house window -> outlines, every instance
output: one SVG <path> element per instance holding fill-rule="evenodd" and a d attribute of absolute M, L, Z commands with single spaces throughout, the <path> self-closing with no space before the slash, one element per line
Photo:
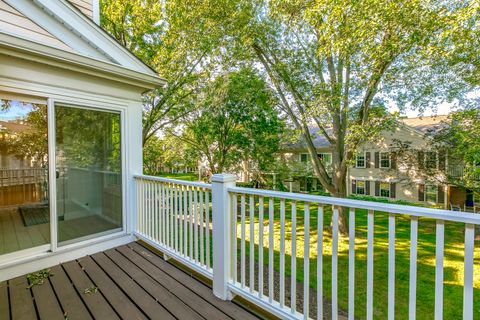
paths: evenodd
<path fill-rule="evenodd" d="M 380 152 L 380 168 L 390 168 L 390 154 L 387 152 Z"/>
<path fill-rule="evenodd" d="M 366 157 L 365 152 L 361 153 L 358 153 L 356 157 L 356 167 L 359 168 L 365 168 L 366 166 Z"/>
<path fill-rule="evenodd" d="M 433 202 L 436 203 L 437 201 L 438 191 L 438 187 L 433 185 L 426 185 L 425 188 L 425 201 L 429 202 Z"/>
<path fill-rule="evenodd" d="M 331 164 L 332 160 L 332 157 L 330 153 L 322 153 L 318 154 L 319 159 L 325 164 Z"/>
<path fill-rule="evenodd" d="M 308 162 L 308 154 L 304 153 L 300 154 L 300 160 L 303 164 L 304 163 Z"/>
<path fill-rule="evenodd" d="M 390 196 L 390 183 L 385 182 L 381 182 L 380 185 L 380 196 L 383 197 L 389 198 Z"/>
<path fill-rule="evenodd" d="M 425 167 L 428 169 L 436 169 L 437 167 L 437 153 L 435 152 L 426 152 L 425 157 Z"/>
<path fill-rule="evenodd" d="M 365 195 L 366 185 L 365 181 L 357 180 L 356 183 L 356 194 L 361 195 Z"/>

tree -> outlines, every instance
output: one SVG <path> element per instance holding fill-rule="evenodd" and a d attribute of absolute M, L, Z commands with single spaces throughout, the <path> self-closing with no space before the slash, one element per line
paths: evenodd
<path fill-rule="evenodd" d="M 199 155 L 189 148 L 187 144 L 179 143 L 176 137 L 167 134 L 165 137 L 159 138 L 154 136 L 148 140 L 143 149 L 144 159 L 144 169 L 146 174 L 153 175 L 157 175 L 163 172 L 167 169 L 171 169 L 182 170 L 186 168 L 196 168 L 199 160 Z"/>
<path fill-rule="evenodd" d="M 346 179 L 347 171 L 359 146 L 376 137 L 396 122 L 388 116 L 387 105 L 393 101 L 401 108 L 407 106 L 421 109 L 457 98 L 461 98 L 473 88 L 457 72 L 453 72 L 447 63 L 435 57 L 451 44 L 442 42 L 443 36 L 457 21 L 459 13 L 467 2 L 407 0 L 397 1 L 370 0 L 366 1 L 338 1 L 316 0 L 309 1 L 259 0 L 254 1 L 232 0 L 235 5 L 229 15 L 237 18 L 234 25 L 223 24 L 216 16 L 210 16 L 213 24 L 220 24 L 230 42 L 229 52 L 233 58 L 254 61 L 269 78 L 270 85 L 275 91 L 281 107 L 295 128 L 301 131 L 309 152 L 315 174 L 327 191 L 337 197 L 345 197 L 347 192 Z M 318 156 L 308 129 L 313 124 L 332 146 L 333 174 L 329 174 Z M 346 220 L 344 212 L 340 212 L 340 231 L 346 234 Z M 200 6 L 215 5 L 215 1 L 203 2 Z"/>
<path fill-rule="evenodd" d="M 435 147 L 439 152 L 439 154 L 448 154 L 449 164 L 453 165 L 457 164 L 460 170 L 460 174 L 453 172 L 446 171 L 446 179 L 449 184 L 466 188 L 474 191 L 476 193 L 480 195 L 480 109 L 476 108 L 469 108 L 469 109 L 453 112 L 445 123 L 442 129 L 432 135 Z"/>
<path fill-rule="evenodd" d="M 205 15 L 205 10 L 199 7 L 197 12 L 192 12 L 192 8 L 188 1 L 175 0 L 171 1 L 145 0 L 101 0 L 101 26 L 123 45 L 136 55 L 145 63 L 158 72 L 160 76 L 166 80 L 165 88 L 152 91 L 144 96 L 143 133 L 143 144 L 168 126 L 176 125 L 177 121 L 189 113 L 194 105 L 193 97 L 200 88 L 202 80 L 208 79 L 211 69 L 215 66 L 212 52 L 218 48 L 216 31 L 211 29 L 204 19 L 200 19 L 198 14 Z M 217 8 L 210 13 L 220 12 L 222 8 Z"/>
<path fill-rule="evenodd" d="M 281 124 L 274 109 L 275 101 L 271 92 L 267 87 L 265 82 L 249 69 L 242 70 L 221 75 L 213 81 L 203 94 L 196 111 L 186 123 L 181 133 L 174 133 L 178 138 L 199 154 L 206 160 L 211 174 L 237 169 L 240 161 L 254 163 L 253 167 L 261 171 L 273 161 L 274 155 L 278 149 Z"/>

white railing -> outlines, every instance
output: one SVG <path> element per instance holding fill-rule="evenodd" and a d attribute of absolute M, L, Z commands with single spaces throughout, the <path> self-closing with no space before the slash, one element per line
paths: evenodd
<path fill-rule="evenodd" d="M 388 239 L 386 248 L 387 268 L 381 271 L 386 273 L 386 300 L 375 303 L 385 305 L 387 318 L 395 319 L 396 302 L 400 297 L 395 287 L 401 279 L 408 282 L 408 310 L 399 310 L 410 319 L 415 319 L 417 312 L 417 277 L 419 249 L 419 221 L 431 221 L 435 227 L 434 286 L 435 297 L 431 312 L 437 320 L 443 318 L 444 300 L 445 224 L 460 224 L 463 231 L 463 306 L 456 310 L 456 314 L 463 314 L 463 319 L 473 319 L 474 259 L 475 226 L 480 224 L 480 216 L 474 214 L 390 204 L 235 187 L 235 176 L 214 174 L 211 185 L 140 176 L 136 178 L 138 215 L 137 230 L 139 237 L 212 278 L 214 294 L 223 299 L 229 299 L 234 295 L 238 295 L 283 319 L 323 319 L 326 314 L 331 314 L 332 319 L 337 319 L 340 311 L 347 315 L 349 319 L 354 319 L 356 311 L 371 320 L 374 316 L 374 297 L 378 289 L 374 282 L 375 260 L 379 249 L 373 249 L 380 232 Z M 209 222 L 202 219 L 199 212 L 207 209 L 189 195 L 202 189 L 204 193 L 212 189 L 213 269 L 192 254 L 192 246 L 203 245 L 203 240 L 195 237 L 190 228 L 184 238 L 195 242 L 177 247 L 176 223 L 184 222 L 184 233 L 187 225 L 206 230 Z M 397 267 L 404 269 L 404 265 L 396 265 L 398 254 L 396 246 L 398 242 L 396 227 L 401 223 L 404 230 L 404 221 L 408 221 L 409 240 L 407 246 L 409 268 L 399 277 Z M 356 291 L 359 263 L 365 263 L 365 290 Z M 344 239 L 339 232 L 341 207 L 348 218 L 348 236 Z M 385 230 L 375 230 L 376 220 L 386 216 Z M 345 263 L 341 264 L 340 245 L 347 244 Z M 360 308 L 355 301 L 358 295 L 365 296 L 366 303 Z M 364 229 L 356 223 L 362 214 L 366 215 L 366 224 Z M 343 298 L 338 295 L 343 288 L 338 283 L 343 283 L 349 288 Z M 367 251 L 359 262 L 358 252 Z M 366 233 L 364 239 L 359 239 L 358 232 Z M 329 271 L 329 284 L 323 280 Z M 348 302 L 340 308 L 340 299 Z"/>
<path fill-rule="evenodd" d="M 166 256 L 175 258 L 207 277 L 212 279 L 212 260 L 210 247 L 211 239 L 211 185 L 200 183 L 189 182 L 146 176 L 137 176 L 136 180 L 137 194 L 137 205 L 138 211 L 136 229 L 137 236 L 163 251 Z"/>

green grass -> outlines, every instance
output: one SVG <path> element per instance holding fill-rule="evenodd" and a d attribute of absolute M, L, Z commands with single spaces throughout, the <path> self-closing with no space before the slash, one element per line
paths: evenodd
<path fill-rule="evenodd" d="M 444 319 L 462 319 L 463 287 L 464 225 L 455 223 L 445 223 L 444 292 Z M 417 319 L 433 319 L 435 292 L 435 220 L 420 218 L 418 232 L 417 289 Z M 376 212 L 374 227 L 374 318 L 383 319 L 387 318 L 388 262 L 388 213 Z M 401 216 L 396 218 L 396 270 L 395 315 L 397 319 L 408 319 L 408 311 L 410 248 L 410 218 Z M 357 210 L 355 220 L 356 225 L 355 256 L 355 317 L 365 318 L 366 304 L 367 265 L 366 261 L 367 251 L 367 213 L 363 210 Z M 330 231 L 331 211 L 330 207 L 324 207 L 323 256 L 323 289 L 324 297 L 329 298 L 331 290 L 331 235 Z M 348 239 L 341 238 L 339 243 L 338 272 L 339 307 L 344 310 L 348 310 Z M 316 289 L 317 243 L 317 207 L 310 207 L 310 286 Z M 299 204 L 297 208 L 297 231 L 295 239 L 296 250 L 297 280 L 303 282 L 304 231 L 303 206 Z M 291 206 L 287 201 L 285 221 L 286 274 L 291 276 L 291 249 L 293 244 L 291 230 Z M 480 248 L 477 243 L 475 251 L 474 282 L 474 318 L 480 318 L 480 300 L 478 296 L 480 288 Z M 279 202 L 275 206 L 275 222 L 274 226 L 275 244 L 275 269 L 279 271 L 279 242 L 280 227 Z M 264 261 L 268 264 L 268 210 L 265 209 L 264 228 Z M 258 259 L 258 215 L 255 219 L 255 259 Z M 246 216 L 246 237 L 249 241 L 249 216 L 247 203 Z M 249 255 L 249 245 L 247 241 L 246 254 Z M 237 235 L 241 235 L 238 227 Z"/>
<path fill-rule="evenodd" d="M 170 179 L 172 179 L 187 181 L 197 181 L 199 176 L 194 173 L 162 173 L 157 176 Z"/>

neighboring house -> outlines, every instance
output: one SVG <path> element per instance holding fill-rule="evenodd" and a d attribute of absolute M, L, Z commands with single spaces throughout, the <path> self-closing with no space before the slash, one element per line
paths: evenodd
<path fill-rule="evenodd" d="M 427 134 L 439 128 L 448 116 L 432 116 L 428 117 L 408 118 L 401 119 L 400 125 L 393 131 L 385 131 L 379 141 L 367 143 L 359 148 L 353 166 L 349 168 L 347 177 L 348 195 L 372 196 L 442 207 L 465 210 L 465 204 L 479 202 L 480 199 L 473 199 L 473 193 L 463 189 L 443 183 L 442 172 L 447 172 L 451 175 L 458 171 L 461 176 L 461 166 L 457 163 L 450 163 L 447 155 L 431 151 L 430 140 Z M 310 169 L 310 162 L 309 155 L 302 141 L 289 146 L 282 151 L 285 156 L 303 165 L 307 173 L 292 176 L 293 183 L 289 181 L 285 182 L 292 185 L 292 191 L 315 191 L 321 186 Z M 331 163 L 331 153 L 329 143 L 312 128 L 312 134 L 318 155 L 328 163 Z M 408 144 L 411 150 L 417 153 L 415 159 L 397 159 L 397 147 L 398 142 Z M 425 168 L 432 169 L 438 172 L 438 176 L 428 180 L 419 172 Z"/>

